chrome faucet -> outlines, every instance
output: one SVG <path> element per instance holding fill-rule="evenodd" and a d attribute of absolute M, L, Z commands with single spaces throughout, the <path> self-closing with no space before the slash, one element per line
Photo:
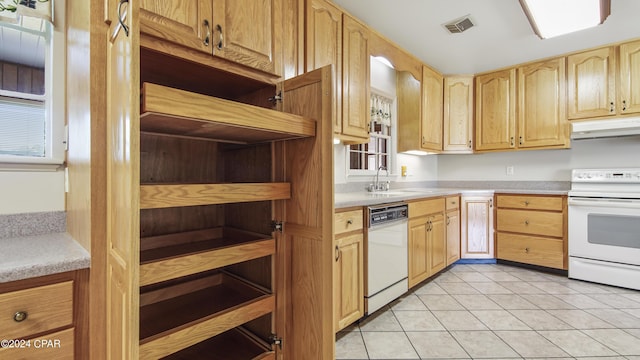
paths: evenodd
<path fill-rule="evenodd" d="M 388 175 L 388 170 L 385 166 L 381 166 L 377 169 L 375 177 L 375 182 L 367 187 L 368 192 L 379 191 L 385 191 L 389 190 L 389 182 L 387 181 L 386 183 L 382 184 L 379 183 L 379 174 L 380 170 L 384 170 L 387 171 L 387 177 Z"/>

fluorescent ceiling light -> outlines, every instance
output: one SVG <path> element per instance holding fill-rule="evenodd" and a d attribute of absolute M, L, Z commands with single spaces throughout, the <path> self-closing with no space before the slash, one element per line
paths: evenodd
<path fill-rule="evenodd" d="M 520 0 L 521 5 L 535 33 L 542 39 L 554 37 L 589 28 L 594 27 L 603 23 L 610 13 L 610 0 Z"/>

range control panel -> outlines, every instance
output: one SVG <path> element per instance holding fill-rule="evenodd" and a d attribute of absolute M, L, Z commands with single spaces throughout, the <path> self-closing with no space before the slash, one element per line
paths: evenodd
<path fill-rule="evenodd" d="M 640 183 L 640 168 L 623 168 L 621 169 L 574 169 L 572 172 L 572 182 L 608 183 Z"/>

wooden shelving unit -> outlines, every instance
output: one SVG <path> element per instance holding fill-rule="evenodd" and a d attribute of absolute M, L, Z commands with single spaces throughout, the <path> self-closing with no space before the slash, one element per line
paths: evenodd
<path fill-rule="evenodd" d="M 217 336 L 172 355 L 164 358 L 164 360 L 210 360 L 214 359 L 237 360 L 275 360 L 275 353 L 271 351 L 268 345 L 242 328 L 236 328 L 221 334 Z"/>

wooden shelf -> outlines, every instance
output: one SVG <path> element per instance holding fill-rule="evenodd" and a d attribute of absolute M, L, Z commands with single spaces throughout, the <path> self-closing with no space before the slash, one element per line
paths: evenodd
<path fill-rule="evenodd" d="M 247 144 L 316 136 L 316 121 L 312 119 L 269 109 L 168 87 L 150 83 L 143 83 L 141 94 L 141 104 L 140 131 L 146 132 L 194 138 L 198 138 Z"/>
<path fill-rule="evenodd" d="M 210 229 L 158 236 L 141 238 L 140 271 L 140 287 L 225 266 L 266 256 L 273 255 L 275 251 L 275 240 L 266 235 L 252 233 L 230 228 L 216 228 Z"/>
<path fill-rule="evenodd" d="M 247 331 L 241 328 L 237 328 L 216 336 L 210 339 L 164 358 L 162 360 L 214 360 L 218 359 L 223 360 L 275 360 L 275 353 L 270 349 L 268 345 Z"/>
<path fill-rule="evenodd" d="M 207 277 L 140 294 L 140 359 L 156 359 L 172 354 L 274 311 L 275 307 L 275 296 L 253 286 L 234 276 L 222 272 Z"/>
<path fill-rule="evenodd" d="M 221 204 L 247 202 L 290 199 L 291 195 L 290 183 L 229 183 L 226 184 L 141 184 L 140 189 L 140 209 L 150 209 L 178 207 Z"/>

